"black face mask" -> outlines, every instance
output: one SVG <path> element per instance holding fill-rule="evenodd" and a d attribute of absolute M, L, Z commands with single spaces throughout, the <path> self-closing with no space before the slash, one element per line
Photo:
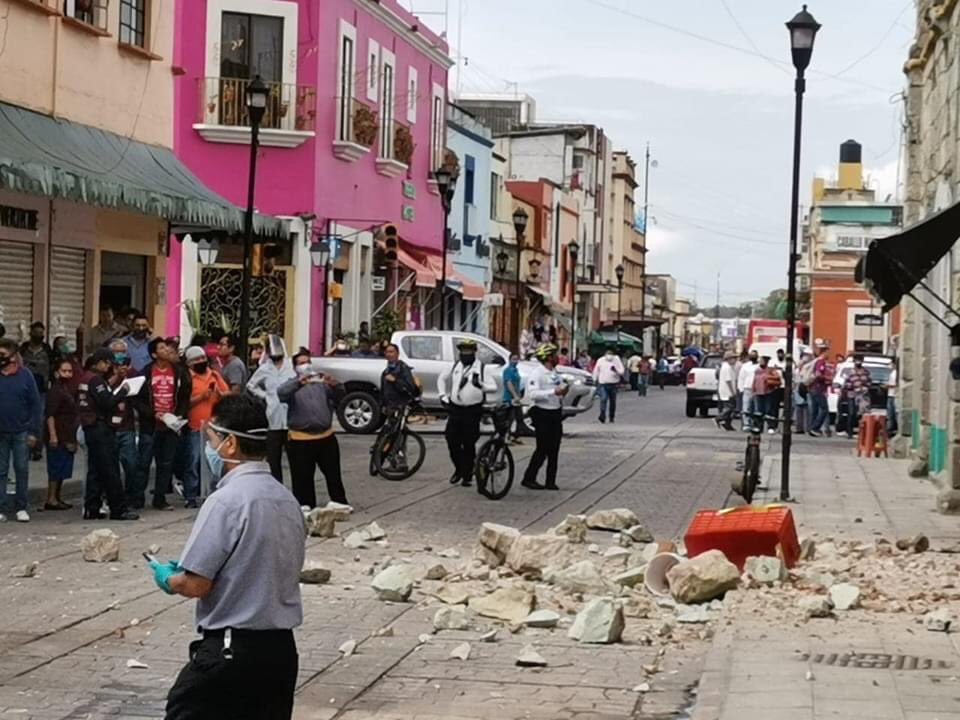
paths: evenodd
<path fill-rule="evenodd" d="M 12 357 L 0 357 L 0 368 L 2 368 L 8 366 L 12 360 Z"/>
<path fill-rule="evenodd" d="M 476 357 L 475 353 L 461 352 L 459 356 L 461 363 L 465 365 L 469 365 L 473 363 Z"/>
<path fill-rule="evenodd" d="M 132 333 L 134 337 L 138 339 L 142 339 L 146 337 L 147 335 L 147 331 L 145 330 L 141 330 L 135 329 Z"/>
<path fill-rule="evenodd" d="M 206 373 L 209 366 L 209 362 L 200 362 L 202 363 L 197 363 L 191 366 L 195 373 L 201 375 Z"/>

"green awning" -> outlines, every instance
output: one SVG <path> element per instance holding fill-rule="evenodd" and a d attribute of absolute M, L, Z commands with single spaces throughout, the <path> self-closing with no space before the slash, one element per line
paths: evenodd
<path fill-rule="evenodd" d="M 597 346 L 607 347 L 612 346 L 624 349 L 639 351 L 641 343 L 640 339 L 628 333 L 622 331 L 618 333 L 616 330 L 605 329 L 594 331 L 588 336 L 588 345 L 592 347 Z"/>
<path fill-rule="evenodd" d="M 68 200 L 90 205 L 165 218 L 175 227 L 194 232 L 212 231 L 232 234 L 244 231 L 244 211 L 209 189 L 167 148 L 144 143 L 86 125 L 56 118 L 0 102 L 0 187 L 18 192 Z M 287 236 L 285 221 L 270 216 L 255 214 L 254 229 L 257 235 L 279 237 Z"/>

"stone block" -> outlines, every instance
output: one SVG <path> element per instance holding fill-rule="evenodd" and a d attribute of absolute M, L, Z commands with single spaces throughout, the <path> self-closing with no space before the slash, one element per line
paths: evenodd
<path fill-rule="evenodd" d="M 586 605 L 577 615 L 575 620 L 568 633 L 569 637 L 583 643 L 593 643 L 608 644 L 620 641 L 625 625 L 623 610 L 621 603 L 610 598 L 596 598 Z"/>
<path fill-rule="evenodd" d="M 684 561 L 670 568 L 666 574 L 672 595 L 678 602 L 689 604 L 711 600 L 736 587 L 741 579 L 737 566 L 730 562 L 720 550 L 710 550 L 689 560 Z"/>

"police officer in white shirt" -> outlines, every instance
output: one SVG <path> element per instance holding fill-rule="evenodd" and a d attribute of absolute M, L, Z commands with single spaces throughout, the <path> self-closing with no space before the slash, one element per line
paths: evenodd
<path fill-rule="evenodd" d="M 563 399 L 569 390 L 569 386 L 555 370 L 558 360 L 557 347 L 551 344 L 544 344 L 534 352 L 535 357 L 542 364 L 531 373 L 526 382 L 525 397 L 534 403 L 529 415 L 535 427 L 536 448 L 527 467 L 521 484 L 525 487 L 536 490 L 559 490 L 556 482 L 559 452 L 562 438 L 562 409 Z M 547 465 L 545 486 L 537 483 L 537 476 L 541 467 L 546 460 Z"/>
<path fill-rule="evenodd" d="M 203 638 L 190 644 L 190 661 L 181 671 L 168 696 L 165 720 L 289 720 L 292 714 L 299 659 L 292 629 L 303 622 L 299 577 L 304 558 L 305 525 L 300 505 L 289 490 L 275 480 L 265 460 L 267 421 L 264 402 L 249 395 L 224 396 L 204 430 L 207 442 L 222 459 L 228 470 L 202 507 L 179 561 L 149 560 L 157 585 L 167 593 L 197 599 L 196 622 Z"/>
<path fill-rule="evenodd" d="M 451 484 L 459 483 L 465 487 L 471 486 L 475 461 L 475 447 L 480 434 L 480 425 L 487 392 L 495 393 L 497 389 L 495 379 L 489 376 L 484 364 L 477 359 L 477 342 L 468 338 L 463 338 L 457 344 L 459 359 L 450 370 L 442 373 L 438 379 L 438 390 L 441 401 L 448 413 L 445 435 L 451 460 L 454 466 L 454 472 L 450 479 Z"/>

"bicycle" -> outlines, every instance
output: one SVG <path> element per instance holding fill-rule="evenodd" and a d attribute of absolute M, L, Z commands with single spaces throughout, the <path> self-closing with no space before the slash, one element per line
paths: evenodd
<path fill-rule="evenodd" d="M 507 495 L 513 483 L 515 471 L 514 457 L 507 443 L 514 409 L 507 405 L 495 408 L 489 415 L 494 423 L 494 434 L 484 442 L 477 455 L 474 473 L 478 492 L 491 500 L 499 500 Z"/>
<path fill-rule="evenodd" d="M 409 429 L 408 424 L 410 415 L 422 409 L 413 403 L 409 403 L 393 411 L 387 418 L 371 448 L 369 470 L 371 476 L 380 476 L 389 481 L 402 481 L 414 475 L 421 467 L 425 459 L 426 452 L 424 440 L 419 434 Z"/>
<path fill-rule="evenodd" d="M 747 504 L 751 504 L 754 493 L 759 485 L 759 477 L 761 461 L 760 450 L 761 441 L 763 436 L 763 426 L 765 422 L 772 427 L 780 422 L 777 418 L 756 412 L 742 412 L 741 416 L 752 418 L 743 462 L 738 464 L 738 470 L 742 470 L 742 476 L 739 480 L 732 483 L 732 488 L 735 492 L 743 497 Z"/>

